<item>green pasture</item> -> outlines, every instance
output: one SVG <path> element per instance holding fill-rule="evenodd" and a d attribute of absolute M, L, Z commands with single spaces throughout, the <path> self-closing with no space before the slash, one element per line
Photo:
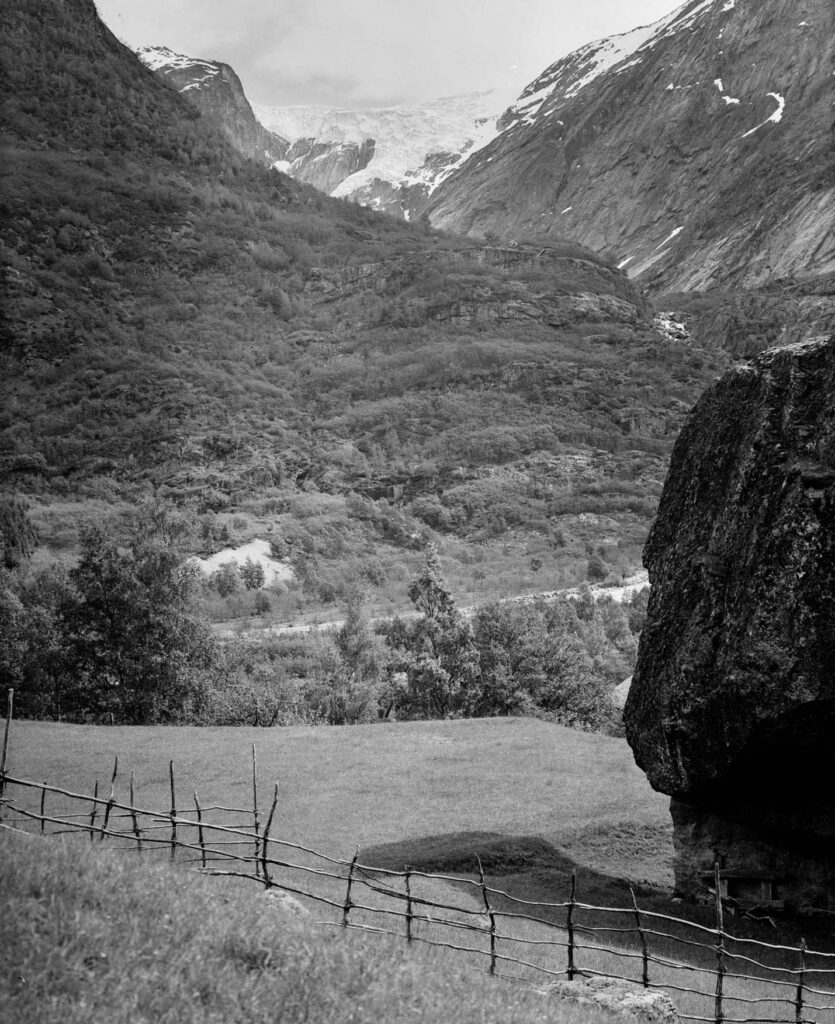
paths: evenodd
<path fill-rule="evenodd" d="M 365 726 L 276 728 L 102 727 L 14 721 L 10 737 L 9 770 L 18 776 L 91 794 L 96 778 L 107 789 L 116 755 L 119 759 L 116 796 L 127 797 L 130 771 L 135 773 L 137 805 L 165 811 L 170 805 L 168 766 L 173 759 L 178 808 L 193 807 L 192 790 L 197 790 L 201 804 L 252 805 L 252 748 L 255 744 L 261 813 L 265 815 L 276 783 L 280 794 L 273 833 L 332 855 L 350 858 L 358 846 L 388 858 L 399 851 L 415 864 L 436 852 L 439 840 L 453 859 L 471 854 L 473 832 L 513 840 L 534 836 L 565 853 L 591 885 L 600 873 L 658 887 L 670 887 L 672 847 L 666 796 L 653 792 L 623 739 L 588 734 L 532 719 L 500 718 L 375 724 Z"/>
<path fill-rule="evenodd" d="M 438 1019 L 436 1002 L 419 1003 L 434 986 L 450 984 L 471 995 L 476 1007 L 489 991 L 469 968 L 484 970 L 489 960 L 489 923 L 474 879 L 479 855 L 489 884 L 516 899 L 563 902 L 575 870 L 578 900 L 605 906 L 628 906 L 633 885 L 643 908 L 710 919 L 709 912 L 670 904 L 672 851 L 666 798 L 651 791 L 624 741 L 527 719 L 473 719 L 328 728 L 236 729 L 93 727 L 24 722 L 11 725 L 9 773 L 89 794 L 98 779 L 100 796 L 107 795 L 115 756 L 120 757 L 115 796 L 124 801 L 133 769 L 137 806 L 161 811 L 161 849 L 138 858 L 124 851 L 105 861 L 107 845 L 81 837 L 16 839 L 36 853 L 44 879 L 20 883 L 21 864 L 6 865 L 16 919 L 33 912 L 18 890 L 87 906 L 85 870 L 116 878 L 119 895 L 96 896 L 97 928 L 106 957 L 84 984 L 120 987 L 121 961 L 143 957 L 144 930 L 156 919 L 164 920 L 163 939 L 184 945 L 157 993 L 142 981 L 135 999 L 179 1011 L 177 971 L 212 1006 L 226 998 L 209 978 L 246 976 L 245 994 L 300 991 L 309 1002 L 319 990 L 265 968 L 275 962 L 293 971 L 311 950 L 333 969 L 332 998 L 355 993 L 381 1013 L 379 985 L 389 971 L 394 982 L 423 992 L 415 1006 L 415 1019 Z M 347 861 L 359 847 L 361 863 L 399 870 L 404 866 L 471 879 L 455 883 L 417 876 L 412 891 L 433 905 L 417 905 L 413 932 L 419 940 L 462 944 L 473 952 L 443 952 L 417 941 L 404 955 L 403 878 L 363 870 L 357 874 L 351 923 L 386 929 L 396 936 L 333 937 L 330 928 L 281 935 L 264 916 L 261 886 L 235 878 L 193 879 L 190 874 L 169 875 L 164 816 L 170 806 L 168 763 L 173 760 L 178 813 L 189 813 L 195 788 L 206 805 L 252 806 L 252 744 L 255 748 L 262 825 L 276 783 L 280 796 L 271 835 Z M 566 967 L 565 910 L 536 910 L 534 921 L 515 919 L 520 903 L 494 895 L 499 924 L 500 973 L 542 985 Z M 651 938 L 653 984 L 671 989 L 680 1010 L 697 1016 L 712 1012 L 715 959 L 709 934 L 663 923 L 673 934 Z M 598 929 L 630 927 L 633 919 L 579 911 L 576 962 L 580 970 L 641 978 L 637 937 Z M 332 904 L 304 900 L 315 920 L 339 925 L 346 888 L 346 869 L 279 846 L 272 853 L 299 866 L 274 869 L 277 884 L 316 894 Z M 727 978 L 727 1011 L 779 1022 L 795 1011 L 792 975 Z M 809 959 L 810 1021 L 823 1024 L 813 1002 L 830 1005 L 829 976 L 815 969 L 830 963 Z M 83 873 L 68 889 L 49 875 L 53 861 L 69 854 Z M 523 991 L 514 1020 L 562 1019 Z M 48 794 L 45 813 L 71 813 L 60 796 Z M 123 943 L 107 936 L 118 921 L 133 922 Z M 206 915 L 207 899 L 212 905 L 208 926 L 198 934 L 195 915 Z M 154 901 L 167 885 L 172 894 L 163 914 Z M 774 966 L 795 967 L 789 952 L 774 959 Z M 795 941 L 788 933 L 761 935 L 770 941 Z M 453 970 L 452 981 L 435 980 L 434 970 Z M 84 941 L 77 952 L 85 964 L 93 956 Z M 217 823 L 230 815 L 215 810 L 206 816 Z M 180 851 L 178 860 L 195 862 L 194 852 Z M 8 846 L 12 861 L 21 856 L 21 847 Z M 365 957 L 384 967 L 359 967 Z M 149 886 L 147 906 L 136 894 Z M 696 939 L 703 947 L 681 944 L 680 939 Z M 735 934 L 749 931 L 736 921 Z M 351 972 L 364 979 L 357 989 Z"/>
<path fill-rule="evenodd" d="M 474 972 L 465 961 L 364 933 L 323 929 L 274 907 L 255 887 L 230 892 L 214 881 L 162 863 L 153 865 L 88 844 L 0 832 L 0 944 L 5 952 L 0 979 L 0 1016 L 5 1024 L 190 1024 L 233 1021 L 332 1024 L 375 1024 L 406 1020 L 426 1024 L 451 1021 L 467 1024 L 615 1024 L 622 1016 L 563 1001 L 541 989 L 509 985 Z"/>

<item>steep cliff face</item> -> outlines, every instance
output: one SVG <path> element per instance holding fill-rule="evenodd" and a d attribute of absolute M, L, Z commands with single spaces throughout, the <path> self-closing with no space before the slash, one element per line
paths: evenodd
<path fill-rule="evenodd" d="M 435 191 L 427 211 L 434 226 L 481 235 L 493 231 L 503 238 L 552 235 L 573 238 L 594 250 L 614 252 L 629 274 L 656 288 L 691 290 L 731 284 L 753 287 L 789 277 L 808 279 L 835 271 L 835 176 L 832 149 L 832 65 L 835 54 L 835 10 L 829 0 L 690 0 L 672 14 L 653 25 L 586 46 L 548 68 L 501 118 L 499 137 L 473 155 Z"/>
<path fill-rule="evenodd" d="M 304 138 L 293 141 L 284 160 L 274 164 L 278 169 L 326 193 L 331 193 L 348 177 L 367 167 L 375 152 L 375 141 L 369 138 L 361 142 L 343 142 L 323 143 L 311 138 Z"/>
<path fill-rule="evenodd" d="M 660 506 L 643 555 L 653 588 L 633 683 L 625 711 L 627 738 L 654 788 L 671 795 L 677 847 L 676 879 L 683 891 L 697 892 L 701 874 L 718 855 L 728 870 L 750 880 L 760 875 L 773 879 L 780 897 L 796 904 L 835 908 L 835 569 L 835 339 L 830 336 L 771 350 L 729 373 L 699 401 L 677 441 Z"/>
<path fill-rule="evenodd" d="M 267 166 L 285 158 L 289 145 L 287 140 L 263 127 L 256 119 L 236 72 L 227 64 L 180 55 L 165 47 L 144 47 L 137 51 L 142 62 L 197 107 L 213 126 L 218 129 L 241 154 Z"/>

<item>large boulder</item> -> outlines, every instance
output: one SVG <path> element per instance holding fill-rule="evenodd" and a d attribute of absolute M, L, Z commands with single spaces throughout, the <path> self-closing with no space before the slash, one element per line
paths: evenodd
<path fill-rule="evenodd" d="M 758 902 L 780 899 L 799 906 L 835 909 L 835 340 L 830 336 L 772 350 L 726 374 L 695 406 L 676 444 L 657 517 L 643 555 L 653 588 L 634 677 L 624 714 L 627 739 L 653 787 L 672 796 L 677 884 L 685 893 L 696 894 L 715 859 L 725 870 L 728 891 Z"/>

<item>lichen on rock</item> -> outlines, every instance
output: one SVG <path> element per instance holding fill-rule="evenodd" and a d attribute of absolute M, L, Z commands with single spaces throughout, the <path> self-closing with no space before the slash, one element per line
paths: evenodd
<path fill-rule="evenodd" d="M 835 463 L 835 339 L 827 337 L 774 349 L 726 374 L 695 406 L 676 444 L 658 513 L 643 555 L 653 589 L 625 715 L 626 737 L 653 787 L 672 796 L 678 887 L 695 895 L 715 859 L 742 891 L 748 881 L 768 881 L 769 897 L 802 908 L 835 909 Z"/>

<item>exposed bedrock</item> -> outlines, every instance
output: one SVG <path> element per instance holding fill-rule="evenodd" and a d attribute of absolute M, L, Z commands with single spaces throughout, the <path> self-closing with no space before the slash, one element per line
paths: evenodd
<path fill-rule="evenodd" d="M 705 884 L 704 874 L 717 858 L 726 871 L 729 893 L 754 903 L 781 900 L 794 907 L 835 910 L 835 338 L 829 336 L 771 350 L 726 374 L 694 407 L 676 444 L 659 509 L 643 555 L 653 589 L 625 717 L 627 739 L 653 787 L 672 796 L 677 881 L 680 890 L 694 896 Z"/>

